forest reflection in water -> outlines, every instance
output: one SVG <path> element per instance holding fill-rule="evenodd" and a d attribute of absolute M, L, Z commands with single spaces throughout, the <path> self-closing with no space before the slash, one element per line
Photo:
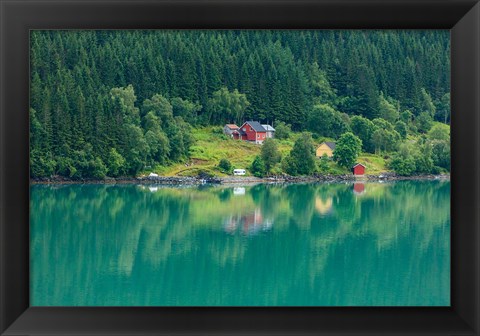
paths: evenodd
<path fill-rule="evenodd" d="M 292 184 L 280 185 L 175 187 L 122 185 L 35 185 L 31 187 L 31 304 L 35 306 L 445 306 L 450 304 L 450 181 L 405 181 L 390 183 L 370 183 Z"/>

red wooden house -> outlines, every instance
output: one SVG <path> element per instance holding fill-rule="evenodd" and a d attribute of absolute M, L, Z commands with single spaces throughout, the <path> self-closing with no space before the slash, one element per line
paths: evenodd
<path fill-rule="evenodd" d="M 365 168 L 366 168 L 363 164 L 359 163 L 356 163 L 352 168 L 352 173 L 357 176 L 361 176 L 365 174 Z"/>
<path fill-rule="evenodd" d="M 242 140 L 250 141 L 254 142 L 258 144 L 262 144 L 265 139 L 267 138 L 267 132 L 263 126 L 258 122 L 254 121 L 247 121 L 240 127 L 239 132 Z"/>

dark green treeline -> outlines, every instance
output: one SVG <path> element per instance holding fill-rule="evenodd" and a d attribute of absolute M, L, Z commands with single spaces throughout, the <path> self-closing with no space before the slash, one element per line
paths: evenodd
<path fill-rule="evenodd" d="M 315 104 L 327 105 L 350 116 L 359 115 L 371 119 L 382 116 L 382 104 L 386 99 L 400 111 L 409 110 L 415 118 L 425 111 L 425 96 L 430 97 L 435 106 L 433 119 L 449 123 L 449 107 L 446 102 L 450 89 L 449 31 L 36 31 L 31 34 L 31 156 L 32 178 L 57 174 L 73 177 L 94 177 L 128 175 L 134 174 L 146 166 L 179 161 L 188 156 L 188 148 L 192 141 L 189 129 L 192 125 L 214 125 L 251 119 L 269 122 L 285 121 L 295 130 L 311 129 Z M 223 98 L 212 99 L 223 88 L 229 89 L 233 103 L 231 114 L 213 104 Z"/>

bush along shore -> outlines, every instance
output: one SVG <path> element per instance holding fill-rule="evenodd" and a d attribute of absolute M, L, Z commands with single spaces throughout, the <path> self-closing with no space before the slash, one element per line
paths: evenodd
<path fill-rule="evenodd" d="M 214 184 L 276 183 L 291 183 L 314 182 L 346 182 L 365 181 L 369 182 L 384 181 L 417 180 L 450 180 L 450 174 L 403 176 L 389 172 L 384 174 L 373 175 L 355 176 L 351 174 L 336 175 L 324 174 L 316 174 L 309 176 L 293 176 L 285 175 L 262 177 L 249 176 L 241 177 L 235 177 L 231 176 L 227 177 L 205 176 L 186 177 L 172 176 L 152 176 L 126 177 L 99 179 L 70 179 L 60 176 L 53 176 L 49 178 L 35 178 L 31 179 L 31 184 L 146 184 L 175 185 L 191 185 Z"/>

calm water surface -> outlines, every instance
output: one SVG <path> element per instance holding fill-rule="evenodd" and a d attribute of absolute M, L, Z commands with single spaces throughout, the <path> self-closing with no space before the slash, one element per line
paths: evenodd
<path fill-rule="evenodd" d="M 31 305 L 38 306 L 417 306 L 444 306 L 450 303 L 450 182 L 411 181 L 391 183 L 261 185 L 238 187 L 213 186 L 189 187 L 78 185 L 36 185 L 31 187 Z"/>

